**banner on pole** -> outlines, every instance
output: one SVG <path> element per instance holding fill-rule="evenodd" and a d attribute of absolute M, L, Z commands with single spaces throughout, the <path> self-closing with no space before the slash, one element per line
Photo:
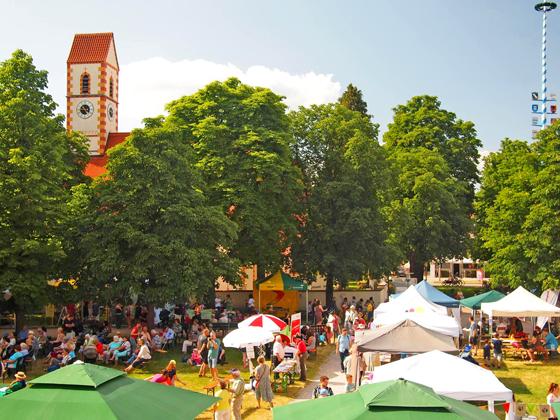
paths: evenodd
<path fill-rule="evenodd" d="M 291 316 L 290 322 L 291 330 L 291 340 L 293 343 L 293 338 L 301 332 L 301 313 L 297 313 L 292 315 Z"/>

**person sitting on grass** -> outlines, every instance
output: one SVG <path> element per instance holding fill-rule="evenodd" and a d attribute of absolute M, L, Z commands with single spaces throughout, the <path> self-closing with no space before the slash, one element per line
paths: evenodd
<path fill-rule="evenodd" d="M 313 392 L 313 399 L 322 398 L 335 395 L 334 394 L 332 388 L 328 387 L 329 379 L 327 376 L 321 376 L 320 378 L 320 382 L 319 386 L 316 387 Z"/>
<path fill-rule="evenodd" d="M 165 384 L 169 386 L 175 386 L 176 381 L 185 386 L 187 385 L 179 379 L 177 375 L 176 368 L 176 361 L 171 359 L 166 368 L 162 370 L 159 374 L 153 375 L 152 377 L 145 379 L 152 382 L 157 383 Z"/>
<path fill-rule="evenodd" d="M 9 386 L 3 389 L 0 389 L 0 396 L 7 395 L 13 393 L 22 389 L 26 387 L 26 377 L 25 373 L 20 371 L 15 374 L 15 381 L 11 382 Z"/>
<path fill-rule="evenodd" d="M 202 362 L 202 358 L 199 352 L 198 353 L 198 349 L 194 348 L 189 359 L 185 362 L 191 366 L 201 366 Z"/>
<path fill-rule="evenodd" d="M 107 346 L 107 350 L 104 353 L 104 363 L 107 364 L 111 360 L 113 360 L 113 353 L 121 346 L 121 342 L 119 336 L 115 335 L 112 342 Z"/>
<path fill-rule="evenodd" d="M 122 358 L 130 356 L 131 346 L 129 339 L 125 336 L 122 340 L 120 347 L 117 348 L 113 353 L 112 357 L 109 361 L 113 361 L 115 366 L 117 365 L 119 360 Z"/>
<path fill-rule="evenodd" d="M 127 373 L 149 361 L 151 359 L 151 355 L 148 347 L 145 343 L 143 339 L 138 339 L 139 350 L 138 353 L 130 365 L 123 370 Z"/>

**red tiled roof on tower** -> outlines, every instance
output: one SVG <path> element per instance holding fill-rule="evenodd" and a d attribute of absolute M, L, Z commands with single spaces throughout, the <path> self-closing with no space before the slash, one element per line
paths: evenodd
<path fill-rule="evenodd" d="M 121 132 L 117 133 L 110 133 L 108 137 L 107 144 L 106 148 L 104 152 L 101 156 L 95 156 L 91 157 L 84 171 L 84 174 L 89 177 L 94 178 L 102 175 L 107 172 L 106 166 L 108 161 L 107 150 L 125 141 L 130 134 L 131 133 L 125 132 Z"/>
<path fill-rule="evenodd" d="M 71 64 L 82 63 L 96 63 L 105 61 L 109 53 L 111 45 L 113 41 L 113 33 L 110 32 L 106 33 L 76 34 L 75 36 L 67 62 Z"/>

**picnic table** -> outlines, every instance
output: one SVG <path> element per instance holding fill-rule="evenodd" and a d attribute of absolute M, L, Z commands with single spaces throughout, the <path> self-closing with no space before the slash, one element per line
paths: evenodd
<path fill-rule="evenodd" d="M 523 360 L 528 358 L 529 356 L 526 348 L 524 348 L 522 343 L 522 339 L 510 338 L 501 338 L 503 344 L 502 346 L 503 354 L 506 355 L 510 354 L 513 357 L 519 356 Z"/>
<path fill-rule="evenodd" d="M 300 373 L 300 369 L 299 362 L 294 359 L 285 359 L 272 371 L 281 375 L 278 379 L 275 378 L 272 384 L 273 391 L 277 393 L 280 388 L 283 392 L 287 392 L 288 386 L 294 383 L 296 375 Z"/>

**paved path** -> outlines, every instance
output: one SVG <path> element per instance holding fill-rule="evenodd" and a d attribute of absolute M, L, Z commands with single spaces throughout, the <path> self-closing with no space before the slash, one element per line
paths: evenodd
<path fill-rule="evenodd" d="M 306 386 L 299 392 L 297 396 L 291 403 L 307 400 L 312 398 L 313 391 L 319 383 L 319 377 L 325 375 L 329 377 L 329 386 L 332 388 L 335 395 L 345 393 L 346 380 L 345 376 L 340 369 L 340 356 L 335 352 L 332 346 L 332 352 L 328 357 L 320 368 L 318 376 L 307 382 Z"/>

